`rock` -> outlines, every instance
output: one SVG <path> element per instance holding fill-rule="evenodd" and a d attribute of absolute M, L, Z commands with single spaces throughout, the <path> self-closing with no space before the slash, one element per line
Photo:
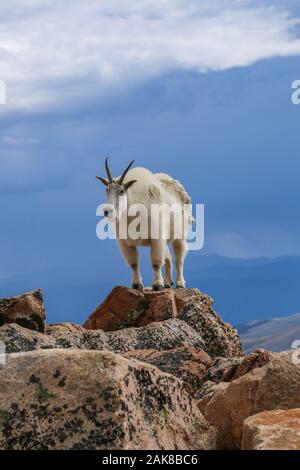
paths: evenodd
<path fill-rule="evenodd" d="M 242 445 L 242 450 L 300 450 L 300 409 L 264 411 L 248 418 L 244 421 Z"/>
<path fill-rule="evenodd" d="M 17 450 L 78 449 L 133 450 L 140 449 L 187 450 L 215 448 L 216 438 L 216 430 L 206 422 L 192 398 L 184 391 L 182 382 L 151 365 L 127 359 L 110 352 L 52 349 L 54 350 L 8 354 L 6 366 L 0 368 L 1 397 L 0 414 L 0 448 L 4 450 L 11 449 Z"/>
<path fill-rule="evenodd" d="M 31 351 L 37 349 L 49 349 L 57 347 L 55 339 L 51 337 L 41 333 L 22 327 L 17 324 L 10 323 L 12 324 L 6 324 L 0 327 L 0 339 L 5 345 L 5 349 L 6 353 Z"/>
<path fill-rule="evenodd" d="M 61 322 L 59 323 L 47 325 L 46 329 L 46 333 L 50 335 L 54 335 L 60 332 L 65 333 L 65 332 L 78 333 L 85 333 L 87 330 L 82 326 L 77 324 L 66 322 Z"/>
<path fill-rule="evenodd" d="M 181 312 L 179 313 L 178 318 L 184 321 L 197 331 L 201 336 L 205 342 L 204 350 L 212 357 L 220 356 L 223 357 L 228 357 L 243 356 L 242 345 L 237 330 L 227 323 L 224 323 L 220 317 L 212 308 L 212 299 L 206 295 L 200 293 L 200 295 L 194 298 L 191 303 L 187 303 Z"/>
<path fill-rule="evenodd" d="M 222 381 L 226 382 L 230 382 L 238 366 L 240 365 L 244 358 L 240 357 L 226 358 L 218 357 L 214 360 L 213 364 L 207 371 L 203 378 L 203 384 L 207 381 L 211 382 L 216 384 Z"/>
<path fill-rule="evenodd" d="M 257 349 L 257 350 L 244 357 L 241 362 L 237 366 L 233 372 L 232 376 L 227 379 L 228 381 L 232 381 L 244 375 L 254 369 L 262 367 L 276 357 L 276 353 L 275 353 L 261 349 Z M 225 380 L 226 381 L 226 377 Z"/>
<path fill-rule="evenodd" d="M 208 395 L 212 394 L 214 391 L 218 390 L 218 384 L 209 380 L 206 380 L 199 388 L 195 394 L 194 397 L 195 400 L 201 400 Z"/>
<path fill-rule="evenodd" d="M 267 363 L 276 356 L 276 354 L 268 351 L 258 349 L 252 353 L 244 357 L 235 357 L 225 358 L 219 357 L 215 359 L 213 364 L 207 371 L 203 378 L 203 382 L 210 381 L 218 384 L 221 381 L 230 382 L 244 375 L 257 367 L 261 367 Z"/>
<path fill-rule="evenodd" d="M 172 289 L 172 290 L 174 294 L 175 302 L 177 310 L 177 314 L 179 314 L 183 310 L 185 306 L 191 304 L 195 298 L 201 298 L 210 299 L 212 303 L 212 299 L 205 294 L 202 293 L 199 289 L 195 288 L 174 288 L 176 289 Z"/>
<path fill-rule="evenodd" d="M 32 330 L 43 332 L 45 331 L 45 311 L 41 288 L 12 298 L 0 298 L 0 326 L 11 323 L 15 323 Z"/>
<path fill-rule="evenodd" d="M 182 346 L 165 351 L 150 350 L 138 350 L 130 351 L 124 354 L 124 357 L 136 359 L 143 362 L 149 363 L 154 365 L 163 371 L 171 374 L 183 380 L 186 389 L 193 395 L 199 388 L 202 382 L 201 380 L 206 370 L 212 365 L 213 361 L 204 351 L 186 346 Z"/>
<path fill-rule="evenodd" d="M 158 292 L 154 291 L 146 290 L 142 292 L 122 286 L 117 286 L 111 292 L 101 305 L 92 313 L 83 326 L 87 329 L 101 329 L 105 331 L 115 330 L 127 327 L 138 326 L 144 326 L 150 323 L 176 317 L 177 313 L 173 289 L 167 289 Z"/>
<path fill-rule="evenodd" d="M 293 362 L 293 351 L 289 352 L 279 353 L 265 365 L 259 368 L 255 368 L 250 372 L 231 382 L 220 382 L 214 390 L 199 401 L 199 406 L 204 415 L 210 423 L 218 428 L 219 432 L 219 447 L 227 449 L 239 448 L 241 444 L 242 429 L 244 420 L 250 416 L 265 410 L 300 408 L 300 367 Z"/>
<path fill-rule="evenodd" d="M 0 338 L 6 345 L 7 352 L 18 352 L 38 349 L 57 348 L 69 348 L 93 350 L 109 350 L 119 353 L 124 353 L 131 350 L 140 349 L 151 349 L 164 350 L 173 349 L 183 345 L 193 348 L 202 349 L 204 344 L 202 338 L 190 327 L 184 322 L 178 319 L 172 319 L 161 322 L 155 323 L 139 328 L 129 328 L 113 332 L 105 332 L 101 330 L 85 330 L 84 334 L 83 332 L 74 333 L 65 328 L 51 326 L 51 328 L 47 328 L 48 334 L 45 335 L 26 329 L 14 324 L 6 325 L 0 328 Z"/>
<path fill-rule="evenodd" d="M 129 328 L 113 332 L 108 332 L 107 335 L 110 346 L 115 352 L 122 353 L 135 349 L 148 349 L 167 350 L 176 348 L 180 346 L 184 345 L 203 350 L 204 342 L 200 335 L 188 325 L 184 322 L 178 319 L 170 319 L 165 321 L 150 324 L 145 327 L 135 328 Z"/>
<path fill-rule="evenodd" d="M 43 334 L 23 328 L 16 324 L 8 324 L 10 325 L 5 325 L 0 328 L 0 340 L 6 345 L 6 352 L 10 353 L 15 352 L 20 352 L 31 351 L 41 349 L 64 348 L 95 350 L 111 350 L 106 334 L 102 330 L 92 331 L 85 330 L 87 334 L 79 333 L 73 333 L 67 328 L 56 327 L 51 328 L 47 327 L 48 334 Z M 51 336 L 49 333 L 51 330 Z"/>

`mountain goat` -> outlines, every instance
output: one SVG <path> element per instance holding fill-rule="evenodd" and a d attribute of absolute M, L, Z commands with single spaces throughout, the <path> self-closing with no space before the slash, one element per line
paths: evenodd
<path fill-rule="evenodd" d="M 159 173 L 155 174 L 144 168 L 131 168 L 134 162 L 133 160 L 119 177 L 114 179 L 109 168 L 107 158 L 105 163 L 107 178 L 96 176 L 106 187 L 107 201 L 102 212 L 109 222 L 113 223 L 121 253 L 132 270 L 132 288 L 143 290 L 143 283 L 139 268 L 138 246 L 150 246 L 151 252 L 151 261 L 154 273 L 153 290 L 160 290 L 164 288 L 169 288 L 173 285 L 172 270 L 172 258 L 168 244 L 172 243 L 176 269 L 176 287 L 181 288 L 185 287 L 185 282 L 183 274 L 183 265 L 187 250 L 186 241 L 188 229 L 193 221 L 191 210 L 191 200 L 182 185 L 167 174 Z M 134 224 L 136 231 L 132 234 L 130 230 L 130 224 Z M 161 271 L 164 264 L 164 279 Z M 140 217 L 135 217 L 138 212 Z M 151 233 L 148 232 L 151 225 Z M 140 218 L 142 212 L 144 217 Z"/>

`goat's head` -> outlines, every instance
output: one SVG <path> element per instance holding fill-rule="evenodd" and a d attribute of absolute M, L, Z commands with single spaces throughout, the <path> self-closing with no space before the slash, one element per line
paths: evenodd
<path fill-rule="evenodd" d="M 106 158 L 105 163 L 107 178 L 99 176 L 95 177 L 102 182 L 106 187 L 107 199 L 107 203 L 104 207 L 104 215 L 108 220 L 113 221 L 118 220 L 125 211 L 126 211 L 127 207 L 128 189 L 138 180 L 130 180 L 124 183 L 124 180 L 127 174 L 134 162 L 133 160 L 123 172 L 121 176 L 117 179 L 113 178 L 108 163 L 108 158 Z"/>

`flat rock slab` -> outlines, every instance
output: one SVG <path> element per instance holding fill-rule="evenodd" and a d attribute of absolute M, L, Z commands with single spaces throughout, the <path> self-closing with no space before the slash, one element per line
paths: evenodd
<path fill-rule="evenodd" d="M 300 450 L 300 409 L 264 411 L 248 418 L 244 421 L 242 445 L 242 450 Z"/>
<path fill-rule="evenodd" d="M 33 449 L 37 450 L 54 449 L 161 449 L 165 450 L 178 449 L 187 450 L 216 448 L 216 430 L 204 419 L 195 402 L 184 390 L 182 382 L 170 375 L 162 372 L 153 366 L 136 361 L 129 360 L 110 352 L 53 349 L 21 353 L 8 354 L 6 366 L 0 366 L 1 399 L 0 412 L 0 449 Z"/>

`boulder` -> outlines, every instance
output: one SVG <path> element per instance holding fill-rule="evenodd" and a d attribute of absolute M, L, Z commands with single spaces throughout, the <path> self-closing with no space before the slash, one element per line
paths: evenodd
<path fill-rule="evenodd" d="M 254 369 L 250 372 L 231 382 L 220 382 L 214 389 L 198 402 L 200 409 L 209 422 L 217 427 L 219 431 L 219 447 L 226 449 L 240 448 L 241 443 L 243 423 L 246 418 L 262 411 L 277 409 L 291 409 L 300 407 L 300 368 L 293 359 L 293 351 L 288 352 L 278 353 L 266 365 Z"/>
<path fill-rule="evenodd" d="M 4 344 L 6 353 L 19 352 L 24 352 L 31 351 L 37 349 L 49 349 L 57 347 L 55 339 L 50 336 L 22 327 L 17 324 L 12 323 L 10 324 L 6 324 L 0 327 L 0 339 Z"/>
<path fill-rule="evenodd" d="M 242 357 L 229 357 L 231 358 L 216 357 L 211 367 L 207 371 L 203 377 L 203 383 L 206 383 L 208 381 L 217 384 L 222 381 L 226 382 L 230 382 L 232 377 L 234 374 L 238 366 L 240 365 L 244 358 Z"/>
<path fill-rule="evenodd" d="M 199 388 L 201 384 L 202 378 L 206 371 L 213 364 L 212 360 L 204 350 L 189 347 L 187 346 L 182 346 L 174 349 L 159 351 L 151 349 L 147 350 L 135 350 L 127 352 L 123 356 L 127 358 L 131 358 L 139 360 L 143 362 L 149 363 L 154 365 L 163 371 L 171 374 L 183 380 L 185 387 L 189 393 L 194 394 Z"/>
<path fill-rule="evenodd" d="M 187 450 L 216 448 L 216 431 L 203 417 L 194 401 L 186 392 L 181 381 L 151 365 L 132 360 L 128 360 L 111 352 L 52 349 L 20 353 L 7 354 L 7 364 L 0 368 L 1 397 L 0 414 L 0 449 L 28 450 L 67 449 L 116 449 L 133 450 L 140 449 Z"/>
<path fill-rule="evenodd" d="M 207 371 L 203 378 L 203 382 L 210 381 L 218 384 L 221 381 L 230 382 L 244 375 L 257 367 L 261 367 L 267 363 L 277 355 L 271 352 L 259 349 L 244 357 L 235 357 L 225 358 L 221 357 L 215 358 L 212 366 Z"/>
<path fill-rule="evenodd" d="M 12 298 L 0 298 L 0 326 L 11 323 L 15 323 L 32 330 L 43 332 L 45 331 L 45 310 L 41 288 Z"/>
<path fill-rule="evenodd" d="M 111 331 L 127 327 L 140 326 L 144 326 L 150 323 L 176 317 L 177 312 L 174 293 L 172 289 L 165 289 L 161 291 L 144 290 L 143 292 L 123 286 L 116 286 L 107 297 L 90 316 L 84 324 L 85 329 L 101 329 L 105 331 Z"/>
<path fill-rule="evenodd" d="M 15 352 L 20 352 L 31 351 L 39 349 L 64 348 L 69 348 L 93 350 L 112 350 L 108 344 L 108 339 L 106 335 L 102 330 L 92 331 L 86 331 L 86 335 L 78 332 L 74 333 L 65 328 L 47 328 L 47 332 L 51 331 L 51 335 L 39 333 L 35 331 L 24 328 L 16 324 L 11 324 L 0 327 L 0 340 L 6 345 L 6 352 L 10 353 Z"/>
<path fill-rule="evenodd" d="M 233 381 L 249 372 L 254 369 L 262 367 L 268 363 L 275 358 L 277 354 L 263 349 L 258 349 L 243 358 L 241 362 L 236 367 L 232 372 L 230 379 L 229 377 L 225 378 L 225 381 Z"/>
<path fill-rule="evenodd" d="M 242 450 L 300 450 L 300 408 L 297 409 L 264 411 L 248 418 L 244 422 L 242 444 Z"/>

